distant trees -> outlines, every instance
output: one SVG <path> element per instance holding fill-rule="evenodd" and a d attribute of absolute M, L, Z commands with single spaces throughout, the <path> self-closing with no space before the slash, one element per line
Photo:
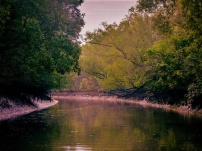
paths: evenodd
<path fill-rule="evenodd" d="M 127 18 L 118 25 L 115 24 L 111 25 L 104 24 L 105 29 L 103 30 L 99 29 L 93 33 L 88 33 L 87 36 L 88 40 L 86 45 L 83 48 L 83 54 L 81 57 L 81 65 L 85 71 L 97 77 L 103 85 L 104 89 L 129 88 L 133 87 L 138 84 L 138 80 L 141 73 L 145 67 L 143 63 L 144 59 L 144 54 L 147 47 L 151 46 L 152 42 L 152 36 L 151 29 L 149 21 L 147 22 L 140 16 L 137 14 L 131 14 Z"/>
<path fill-rule="evenodd" d="M 78 60 L 80 53 L 80 48 L 77 39 L 82 26 L 84 25 L 83 16 L 77 8 L 83 1 L 57 0 L 54 1 L 50 0 L 42 0 L 38 1 L 34 0 L 1 0 L 0 3 L 0 78 L 0 96 L 6 98 L 17 101 L 27 103 L 32 103 L 32 100 L 36 98 L 42 98 L 52 90 L 63 86 L 61 81 L 66 73 L 75 72 L 79 73 L 80 69 L 78 65 Z"/>
<path fill-rule="evenodd" d="M 147 99 L 170 103 L 170 104 L 181 103 L 186 104 L 191 103 L 192 107 L 202 107 L 201 97 L 202 99 L 202 76 L 201 67 L 202 53 L 201 40 L 202 3 L 198 0 L 194 1 L 178 0 L 155 1 L 151 0 L 141 0 L 136 8 L 131 8 L 130 13 L 119 25 L 115 24 L 110 25 L 104 24 L 104 30 L 99 29 L 92 33 L 87 33 L 86 45 L 82 47 L 81 65 L 84 71 L 98 78 L 104 89 L 108 90 L 117 89 L 122 89 L 130 95 L 134 94 L 138 92 L 145 93 Z"/>

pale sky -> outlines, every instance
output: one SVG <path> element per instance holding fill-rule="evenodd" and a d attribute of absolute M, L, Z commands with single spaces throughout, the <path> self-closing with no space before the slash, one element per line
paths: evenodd
<path fill-rule="evenodd" d="M 129 8 L 130 8 L 135 5 L 136 1 L 137 0 L 84 0 L 84 2 L 81 6 L 80 9 L 82 13 L 85 13 L 84 22 L 85 20 L 85 25 L 81 33 L 83 35 L 88 31 L 93 31 L 96 29 L 101 27 L 101 23 L 103 22 L 107 22 L 108 24 L 115 23 L 113 22 L 119 23 L 122 19 L 126 18 L 125 17 L 128 13 Z"/>
<path fill-rule="evenodd" d="M 132 1 L 130 0 L 84 0 L 85 2 L 88 1 L 95 1 L 93 2 L 98 1 L 106 1 L 104 2 L 111 1 L 125 1 L 123 2 L 128 1 Z"/>

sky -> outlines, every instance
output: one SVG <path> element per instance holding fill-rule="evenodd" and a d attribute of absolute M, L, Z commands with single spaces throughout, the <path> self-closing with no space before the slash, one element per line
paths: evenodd
<path fill-rule="evenodd" d="M 83 0 L 86 1 L 95 1 L 93 2 L 98 1 L 106 1 L 104 2 L 109 1 L 125 1 L 123 2 L 128 1 L 133 1 L 131 0 Z"/>
<path fill-rule="evenodd" d="M 122 19 L 126 18 L 125 17 L 128 13 L 129 8 L 130 8 L 135 5 L 135 1 L 137 0 L 84 0 L 84 3 L 81 5 L 80 10 L 82 11 L 80 12 L 85 14 L 84 21 L 85 21 L 85 25 L 81 32 L 82 36 L 83 35 L 88 31 L 92 31 L 91 32 L 98 28 L 99 28 L 103 27 L 101 25 L 102 22 L 107 22 L 108 24 L 115 23 L 113 22 L 119 23 Z"/>

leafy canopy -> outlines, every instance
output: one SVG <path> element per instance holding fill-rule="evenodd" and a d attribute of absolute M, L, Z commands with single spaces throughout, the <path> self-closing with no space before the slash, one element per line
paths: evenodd
<path fill-rule="evenodd" d="M 199 0 L 190 1 L 190 0 L 140 0 L 136 8 L 132 7 L 129 11 L 130 13 L 119 25 L 115 24 L 108 25 L 104 23 L 104 30 L 99 29 L 91 33 L 87 33 L 87 44 L 82 47 L 81 65 L 83 70 L 89 74 L 97 77 L 102 85 L 103 89 L 111 90 L 112 89 L 122 89 L 126 95 L 135 95 L 140 92 L 146 94 L 144 98 L 151 100 L 159 101 L 172 104 L 189 104 L 193 107 L 198 108 L 202 107 L 202 50 L 202 34 L 201 30 L 202 20 L 202 2 Z"/>
<path fill-rule="evenodd" d="M 78 65 L 78 60 L 80 53 L 80 48 L 77 40 L 82 26 L 84 25 L 83 16 L 77 8 L 84 1 L 80 0 L 79 1 L 65 0 L 39 0 L 41 1 L 33 0 L 1 0 L 0 3 L 0 69 L 1 72 L 0 77 L 0 96 L 14 100 L 20 100 L 18 102 L 31 103 L 34 98 L 42 98 L 52 90 L 57 89 L 62 87 L 62 78 L 64 74 L 67 74 L 73 71 L 79 73 L 80 69 Z"/>

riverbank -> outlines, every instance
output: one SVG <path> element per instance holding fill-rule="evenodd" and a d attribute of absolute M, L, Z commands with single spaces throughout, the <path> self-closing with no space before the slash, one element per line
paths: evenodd
<path fill-rule="evenodd" d="M 112 95 L 106 94 L 102 92 L 54 92 L 52 97 L 55 99 L 70 99 L 90 101 L 94 101 L 98 100 L 101 101 L 105 101 L 117 103 L 124 104 L 138 104 L 144 107 L 151 107 L 164 109 L 164 110 L 177 112 L 181 114 L 191 116 L 195 116 L 201 118 L 202 118 L 202 109 L 198 110 L 194 109 L 192 109 L 188 106 L 182 105 L 176 105 L 162 104 L 150 102 L 146 100 L 139 100 L 131 98 L 131 99 L 120 98 L 114 95 Z"/>
<path fill-rule="evenodd" d="M 9 119 L 16 118 L 20 116 L 25 115 L 31 113 L 35 111 L 39 111 L 50 107 L 53 106 L 59 102 L 57 100 L 53 100 L 51 101 L 36 101 L 35 104 L 37 106 L 20 106 L 15 104 L 11 102 L 10 103 L 10 108 L 3 108 L 5 109 L 0 108 L 0 121 Z"/>

